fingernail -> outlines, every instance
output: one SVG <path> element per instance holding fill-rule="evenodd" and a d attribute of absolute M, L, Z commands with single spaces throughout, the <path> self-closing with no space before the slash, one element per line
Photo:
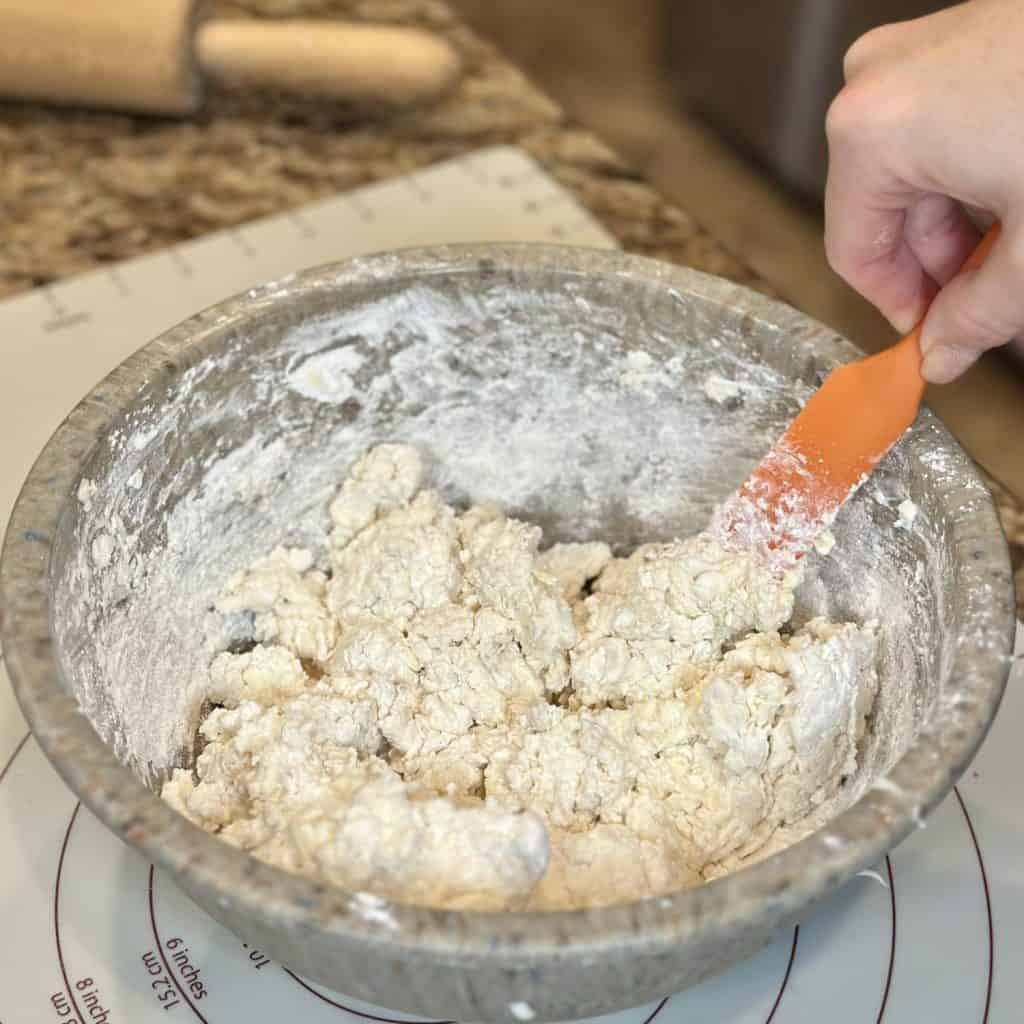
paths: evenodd
<path fill-rule="evenodd" d="M 917 322 L 917 318 L 910 314 L 904 315 L 897 315 L 890 317 L 890 322 L 896 331 L 901 335 L 906 335 L 913 329 Z"/>
<path fill-rule="evenodd" d="M 916 300 L 901 307 L 895 316 L 889 318 L 900 334 L 905 335 L 911 332 L 921 321 L 926 316 L 934 292 L 930 289 L 926 293 L 918 296 Z"/>
<path fill-rule="evenodd" d="M 970 359 L 965 357 L 962 352 L 947 346 L 935 346 L 934 342 L 926 351 L 924 338 L 922 338 L 921 345 L 923 353 L 921 368 L 922 377 L 929 383 L 936 384 L 944 384 L 950 382 L 960 375 L 970 363 Z"/>

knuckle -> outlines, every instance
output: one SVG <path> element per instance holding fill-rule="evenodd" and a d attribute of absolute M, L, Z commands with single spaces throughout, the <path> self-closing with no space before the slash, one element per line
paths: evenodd
<path fill-rule="evenodd" d="M 845 52 L 843 60 L 843 67 L 844 79 L 848 82 L 852 80 L 863 66 L 870 61 L 880 48 L 882 41 L 888 34 L 888 26 L 880 26 L 863 34 L 854 41 Z"/>
<path fill-rule="evenodd" d="M 912 91 L 904 87 L 893 74 L 879 71 L 863 75 L 844 87 L 832 102 L 826 114 L 825 129 L 830 148 L 878 146 L 887 140 L 894 141 L 916 118 L 917 99 Z"/>
<path fill-rule="evenodd" d="M 832 101 L 826 113 L 825 126 L 826 137 L 831 146 L 841 145 L 860 138 L 871 122 L 872 114 L 871 98 L 869 94 L 868 82 L 861 81 L 845 86 Z"/>
<path fill-rule="evenodd" d="M 941 205 L 931 204 L 919 224 L 915 225 L 919 235 L 925 239 L 933 237 L 951 234 L 959 227 L 963 215 L 962 208 L 953 203 L 945 203 Z"/>
<path fill-rule="evenodd" d="M 947 334 L 955 346 L 978 350 L 985 350 L 1002 344 L 1014 335 L 1018 328 L 1010 325 L 1008 317 L 996 315 L 990 310 L 970 301 L 961 301 L 948 311 L 949 321 Z"/>
<path fill-rule="evenodd" d="M 830 147 L 834 147 L 839 141 L 848 135 L 851 113 L 848 109 L 851 105 L 849 98 L 848 87 L 845 87 L 831 102 L 827 110 L 825 120 L 825 134 Z"/>
<path fill-rule="evenodd" d="M 831 270 L 853 289 L 865 297 L 869 297 L 871 278 L 870 270 L 862 260 L 858 259 L 856 253 L 847 242 L 842 241 L 835 232 L 831 234 L 826 230 L 824 246 L 826 261 Z"/>
<path fill-rule="evenodd" d="M 849 82 L 870 65 L 878 62 L 886 52 L 891 52 L 896 45 L 905 40 L 906 24 L 895 22 L 875 27 L 859 36 L 847 50 L 843 59 L 844 79 Z"/>

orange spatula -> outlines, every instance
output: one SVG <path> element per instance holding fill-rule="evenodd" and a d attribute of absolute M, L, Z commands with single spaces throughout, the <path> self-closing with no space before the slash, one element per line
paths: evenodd
<path fill-rule="evenodd" d="M 752 549 L 776 568 L 789 568 L 810 549 L 844 504 L 916 418 L 925 385 L 921 372 L 920 336 L 923 319 L 913 331 L 889 349 L 833 370 L 771 450 L 736 493 L 717 510 L 710 529 L 727 547 Z M 978 268 L 999 236 L 999 224 L 991 228 L 965 263 L 961 272 Z"/>

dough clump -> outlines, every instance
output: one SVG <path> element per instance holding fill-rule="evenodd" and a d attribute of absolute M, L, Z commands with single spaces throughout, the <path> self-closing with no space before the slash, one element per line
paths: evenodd
<path fill-rule="evenodd" d="M 805 820 L 833 798 L 857 766 L 858 745 L 877 690 L 875 627 L 814 620 L 786 634 L 800 573 L 776 574 L 745 553 L 727 552 L 707 535 L 643 546 L 627 558 L 615 558 L 604 543 L 557 544 L 541 552 L 541 530 L 484 505 L 458 513 L 422 484 L 421 456 L 410 446 L 384 443 L 358 461 L 329 508 L 334 530 L 321 568 L 306 550 L 279 548 L 227 581 L 218 611 L 252 616 L 252 649 L 218 655 L 210 666 L 207 699 L 214 706 L 199 727 L 203 748 L 192 770 L 175 770 L 162 795 L 193 822 L 270 864 L 381 897 L 428 906 L 467 909 L 556 909 L 608 904 L 668 893 L 726 873 L 810 829 Z"/>

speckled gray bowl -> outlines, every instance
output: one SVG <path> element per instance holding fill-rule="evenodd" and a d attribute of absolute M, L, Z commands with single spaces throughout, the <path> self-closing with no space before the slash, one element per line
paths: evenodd
<path fill-rule="evenodd" d="M 881 692 L 858 775 L 847 783 L 838 816 L 795 846 L 701 889 L 628 905 L 548 914 L 457 913 L 385 904 L 284 874 L 206 835 L 172 812 L 152 791 L 173 764 L 187 762 L 198 711 L 185 686 L 244 624 L 224 624 L 208 609 L 228 572 L 280 541 L 323 544 L 326 499 L 347 465 L 376 439 L 410 439 L 428 452 L 433 483 L 454 501 L 492 499 L 543 524 L 549 538 L 607 536 L 620 548 L 699 529 L 713 503 L 739 482 L 827 368 L 856 354 L 851 345 L 790 309 L 718 279 L 624 255 L 572 249 L 490 246 L 403 252 L 316 269 L 229 300 L 176 327 L 138 352 L 92 391 L 56 432 L 33 469 L 13 513 L 0 568 L 3 649 L 19 700 L 41 746 L 72 789 L 114 831 L 152 860 L 216 919 L 301 974 L 359 998 L 405 1011 L 460 1020 L 567 1019 L 634 1005 L 683 988 L 749 955 L 905 837 L 947 793 L 968 764 L 996 713 L 1008 671 L 1014 618 L 1009 560 L 992 503 L 971 463 L 927 411 L 837 522 L 835 552 L 811 561 L 799 611 L 882 621 Z M 908 497 L 922 510 L 911 529 L 897 529 L 895 506 Z M 711 400 L 718 377 L 739 385 L 723 405 Z"/>

